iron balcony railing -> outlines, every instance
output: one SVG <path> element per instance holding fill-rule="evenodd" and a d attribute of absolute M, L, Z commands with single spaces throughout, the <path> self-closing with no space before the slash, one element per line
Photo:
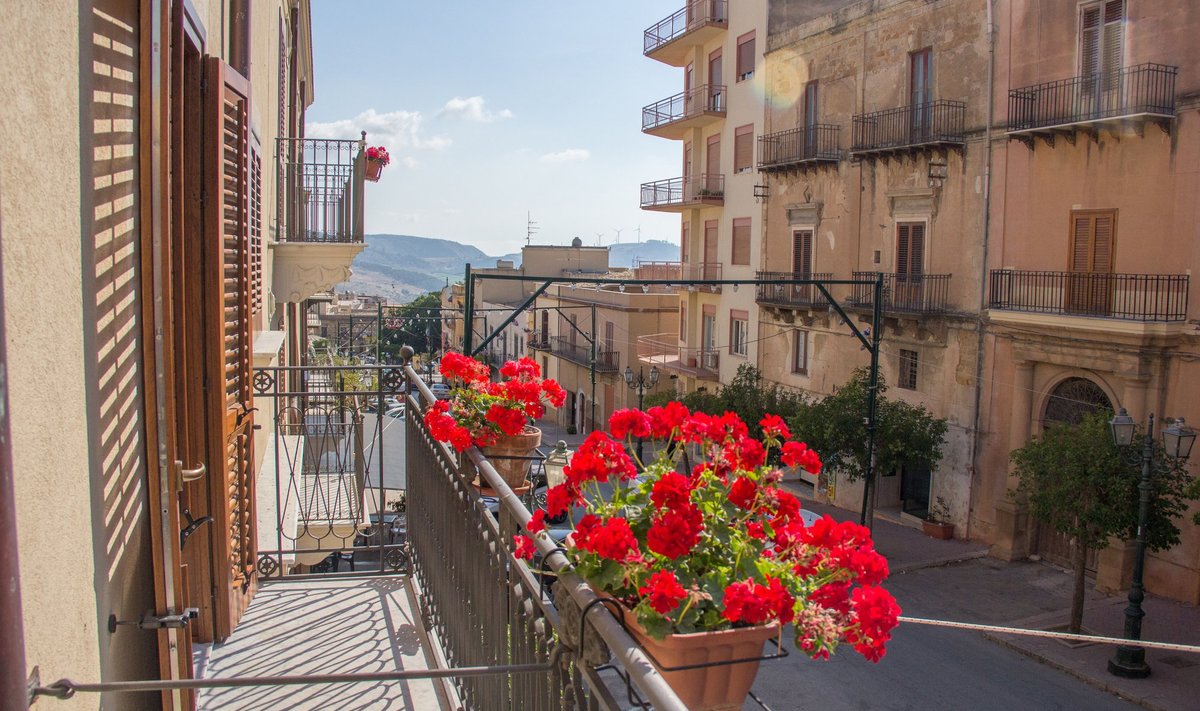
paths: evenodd
<path fill-rule="evenodd" d="M 671 370 L 687 373 L 701 378 L 714 379 L 718 374 L 720 354 L 716 347 L 691 347 L 679 345 L 678 333 L 661 333 L 641 336 L 637 340 L 637 354 L 640 361 Z"/>
<path fill-rule="evenodd" d="M 942 144 L 962 145 L 964 140 L 965 102 L 950 100 L 936 100 L 930 102 L 853 116 L 853 139 L 851 154 L 886 152 Z"/>
<path fill-rule="evenodd" d="M 531 332 L 528 342 L 528 346 L 533 349 L 546 350 L 550 349 L 550 337 L 549 333 L 540 329 L 538 329 Z"/>
<path fill-rule="evenodd" d="M 715 293 L 720 293 L 722 289 L 720 284 L 704 285 L 691 285 L 687 282 L 702 280 L 718 280 L 722 278 L 723 265 L 719 262 L 687 262 L 683 263 L 675 261 L 641 261 L 636 268 L 636 279 L 671 280 L 676 280 L 680 282 L 679 286 L 687 286 L 692 292 L 703 288 Z M 678 289 L 677 285 L 672 284 L 665 287 L 672 291 Z"/>
<path fill-rule="evenodd" d="M 659 48 L 701 27 L 712 24 L 727 24 L 727 0 L 686 0 L 685 7 L 650 27 L 644 31 L 644 54 L 650 54 Z"/>
<path fill-rule="evenodd" d="M 836 162 L 841 158 L 838 143 L 840 127 L 836 125 L 824 124 L 816 124 L 808 126 L 767 134 L 759 137 L 759 161 L 758 166 L 760 170 L 775 170 L 812 163 Z"/>
<path fill-rule="evenodd" d="M 1175 85 L 1179 67 L 1152 63 L 1145 63 L 1109 73 L 1085 75 L 1009 90 L 1009 132 L 1030 131 L 1137 115 L 1172 117 L 1176 115 Z"/>
<path fill-rule="evenodd" d="M 642 131 L 649 131 L 676 122 L 708 114 L 725 114 L 725 109 L 726 85 L 711 85 L 705 84 L 644 107 L 642 111 Z"/>
<path fill-rule="evenodd" d="M 951 274 L 910 274 L 884 273 L 881 310 L 886 313 L 938 314 L 948 311 L 948 286 Z M 860 307 L 873 307 L 873 284 L 856 284 L 853 288 L 850 301 L 852 305 Z M 877 272 L 857 271 L 852 273 L 855 280 L 876 280 Z"/>
<path fill-rule="evenodd" d="M 359 243 L 363 241 L 364 216 L 363 207 L 364 163 L 363 140 L 339 140 L 279 138 L 277 142 L 277 191 L 279 220 L 277 238 L 281 242 Z"/>
<path fill-rule="evenodd" d="M 1002 269 L 991 271 L 989 283 L 989 309 L 1071 315 L 1146 322 L 1182 322 L 1186 320 L 1190 277 L 1186 275 L 1121 274 L 1053 271 L 1031 271 Z"/>
<path fill-rule="evenodd" d="M 829 301 L 815 284 L 802 284 L 760 283 L 757 287 L 756 302 L 764 304 L 805 307 L 826 307 Z M 801 279 L 805 280 L 824 281 L 833 279 L 832 273 L 788 272 L 756 272 L 756 279 L 762 281 L 790 280 Z"/>
<path fill-rule="evenodd" d="M 688 176 L 643 183 L 641 187 L 641 208 L 665 208 L 698 204 L 723 204 L 724 196 L 724 174 L 700 174 L 696 176 Z"/>
<path fill-rule="evenodd" d="M 572 341 L 569 337 L 555 336 L 551 340 L 551 351 L 558 356 L 587 367 L 591 366 L 591 348 L 589 344 Z M 619 370 L 619 352 L 613 349 L 596 347 L 595 356 L 595 367 L 597 371 L 609 372 Z"/>

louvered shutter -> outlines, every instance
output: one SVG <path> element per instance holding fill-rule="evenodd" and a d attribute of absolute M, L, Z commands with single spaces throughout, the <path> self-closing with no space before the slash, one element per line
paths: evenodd
<path fill-rule="evenodd" d="M 1068 278 L 1065 297 L 1067 310 L 1076 313 L 1103 314 L 1109 310 L 1112 288 L 1111 282 L 1105 275 L 1111 273 L 1114 266 L 1115 212 L 1105 212 L 1073 213 L 1070 253 L 1070 268 L 1071 274 Z"/>
<path fill-rule="evenodd" d="M 209 480 L 213 516 L 215 631 L 218 641 L 230 635 L 254 594 L 256 553 L 252 443 L 253 409 L 250 381 L 251 339 L 251 175 L 248 82 L 217 57 L 206 59 L 205 94 L 205 188 L 204 207 L 206 263 L 209 269 L 205 284 L 205 327 L 208 333 L 207 398 L 210 419 Z"/>
<path fill-rule="evenodd" d="M 262 168 L 261 153 L 256 140 L 250 150 L 250 211 L 249 218 L 250 278 L 250 293 L 252 313 L 257 314 L 262 311 L 263 291 L 262 273 L 263 267 L 262 214 Z"/>
<path fill-rule="evenodd" d="M 1124 0 L 1111 0 L 1106 3 L 1104 10 L 1103 45 L 1100 69 L 1104 76 L 1104 89 L 1109 90 L 1117 89 L 1119 85 L 1123 53 L 1124 15 Z"/>
<path fill-rule="evenodd" d="M 751 229 L 750 218 L 737 218 L 733 221 L 732 236 L 731 264 L 738 265 L 749 265 L 750 261 L 751 241 Z"/>
<path fill-rule="evenodd" d="M 909 266 L 910 224 L 900 224 L 897 228 L 897 246 L 896 269 L 897 274 L 907 274 Z"/>
<path fill-rule="evenodd" d="M 1074 222 L 1071 256 L 1071 271 L 1078 272 L 1091 272 L 1091 235 L 1093 220 L 1090 216 L 1076 216 Z"/>
<path fill-rule="evenodd" d="M 919 275 L 923 273 L 924 248 L 924 237 L 925 225 L 922 223 L 912 223 L 910 227 L 909 262 L 906 273 L 910 275 Z"/>
<path fill-rule="evenodd" d="M 1093 76 L 1099 73 L 1100 63 L 1100 17 L 1101 13 L 1099 5 L 1084 8 L 1081 19 L 1080 52 L 1080 64 L 1081 74 L 1085 76 Z"/>
<path fill-rule="evenodd" d="M 1109 214 L 1095 215 L 1094 222 L 1094 235 L 1092 251 L 1092 262 L 1090 271 L 1098 273 L 1111 273 L 1113 264 L 1112 254 L 1113 232 L 1113 215 Z"/>
<path fill-rule="evenodd" d="M 792 270 L 794 275 L 807 275 L 811 273 L 812 269 L 812 231 L 795 231 L 793 234 L 793 266 Z"/>

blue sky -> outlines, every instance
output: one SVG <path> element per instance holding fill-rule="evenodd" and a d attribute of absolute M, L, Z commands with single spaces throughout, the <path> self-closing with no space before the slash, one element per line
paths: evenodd
<path fill-rule="evenodd" d="M 621 227 L 620 242 L 648 239 L 678 240 L 679 216 L 642 211 L 638 205 L 640 183 L 681 174 L 681 144 L 640 133 L 641 107 L 682 90 L 682 72 L 642 56 L 643 30 L 682 7 L 683 0 L 614 0 L 603 4 L 560 0 L 512 0 L 368 1 L 312 0 L 316 98 L 307 115 L 309 137 L 351 138 L 366 129 L 369 145 L 385 144 L 393 158 L 379 183 L 367 185 L 366 231 L 440 237 L 474 245 L 492 256 L 515 251 L 525 243 L 526 211 L 540 227 L 533 243 L 564 244 L 577 235 L 588 245 L 613 243 Z"/>

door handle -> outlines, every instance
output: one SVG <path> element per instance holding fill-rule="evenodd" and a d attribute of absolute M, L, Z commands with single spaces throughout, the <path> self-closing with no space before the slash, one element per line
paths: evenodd
<path fill-rule="evenodd" d="M 195 481 L 203 477 L 206 473 L 206 464 L 202 461 L 198 467 L 190 469 L 184 468 L 182 460 L 176 460 L 176 465 L 184 482 L 190 482 Z"/>

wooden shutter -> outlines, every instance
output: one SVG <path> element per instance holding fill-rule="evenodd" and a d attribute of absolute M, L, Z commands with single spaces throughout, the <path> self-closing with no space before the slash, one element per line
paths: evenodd
<path fill-rule="evenodd" d="M 219 641 L 230 634 L 247 607 L 255 589 L 256 548 L 252 454 L 253 403 L 250 378 L 251 342 L 251 260 L 249 87 L 245 79 L 217 57 L 207 57 L 205 71 L 205 170 L 203 199 L 206 278 L 204 283 L 207 345 L 206 389 L 209 418 L 209 486 L 213 532 L 213 578 L 215 610 L 215 635 Z"/>
<path fill-rule="evenodd" d="M 1071 274 L 1067 280 L 1065 298 L 1067 311 L 1077 313 L 1102 314 L 1108 311 L 1112 289 L 1111 281 L 1105 276 L 1113 271 L 1116 221 L 1116 211 L 1073 211 L 1072 222 L 1069 267 Z"/>
<path fill-rule="evenodd" d="M 811 230 L 798 230 L 793 232 L 793 250 L 792 271 L 793 275 L 809 275 L 812 270 L 812 238 L 813 234 Z"/>
<path fill-rule="evenodd" d="M 686 341 L 687 337 L 687 309 L 686 304 L 681 302 L 679 309 L 679 339 L 682 341 Z"/>
<path fill-rule="evenodd" d="M 898 275 L 919 275 L 923 273 L 924 232 L 926 226 L 922 223 L 900 223 L 897 228 L 898 239 L 897 248 L 896 271 Z"/>
<path fill-rule="evenodd" d="M 1110 90 L 1118 87 L 1123 55 L 1124 13 L 1124 0 L 1111 0 L 1105 4 L 1104 22 L 1102 42 L 1101 70 L 1105 78 L 1105 89 Z"/>
<path fill-rule="evenodd" d="M 1122 66 L 1123 54 L 1124 16 L 1124 0 L 1108 0 L 1107 2 L 1088 5 L 1082 9 L 1080 29 L 1080 72 L 1085 76 L 1103 75 L 1111 82 L 1115 82 Z"/>
<path fill-rule="evenodd" d="M 753 162 L 753 128 L 752 124 L 736 128 L 735 134 L 734 157 L 734 170 L 738 173 L 751 170 Z"/>
<path fill-rule="evenodd" d="M 753 31 L 738 38 L 737 49 L 737 81 L 741 81 L 748 78 L 753 74 L 755 67 L 755 34 Z"/>
<path fill-rule="evenodd" d="M 1082 13 L 1080 35 L 1080 66 L 1081 74 L 1085 76 L 1091 76 L 1099 73 L 1100 61 L 1100 21 L 1101 9 L 1099 5 L 1084 7 Z"/>
<path fill-rule="evenodd" d="M 262 221 L 262 169 L 261 152 L 258 142 L 254 140 L 250 153 L 250 207 L 249 224 L 250 272 L 250 290 L 252 314 L 261 313 L 263 302 L 262 280 L 263 260 Z"/>
<path fill-rule="evenodd" d="M 723 84 L 722 77 L 723 71 L 722 64 L 722 52 L 720 48 L 709 54 L 708 71 L 708 84 L 717 85 Z"/>
<path fill-rule="evenodd" d="M 681 265 L 686 265 L 689 257 L 689 232 L 690 234 L 689 224 L 683 220 L 681 228 L 681 249 L 680 253 Z"/>
<path fill-rule="evenodd" d="M 732 237 L 731 265 L 749 265 L 751 248 L 751 218 L 737 218 L 733 220 Z"/>

